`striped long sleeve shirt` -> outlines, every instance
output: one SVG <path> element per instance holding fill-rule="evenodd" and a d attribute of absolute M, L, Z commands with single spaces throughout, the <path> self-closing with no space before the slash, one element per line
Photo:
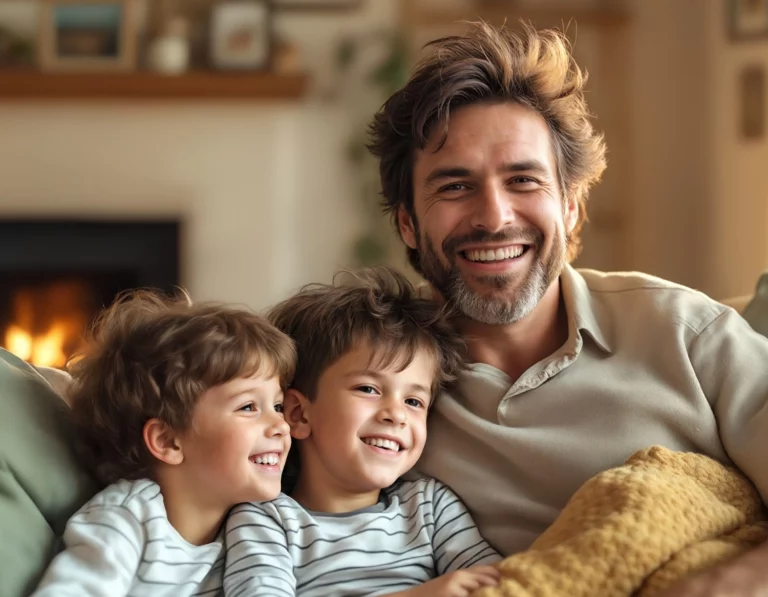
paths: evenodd
<path fill-rule="evenodd" d="M 330 514 L 307 511 L 289 496 L 282 495 L 272 502 L 241 504 L 231 512 L 226 525 L 226 561 L 224 575 L 225 597 L 342 597 L 383 595 L 415 587 L 445 573 L 475 565 L 495 563 L 501 558 L 480 535 L 464 505 L 448 487 L 433 479 L 419 479 L 412 481 L 401 481 L 383 492 L 379 503 L 371 507 L 345 514 Z"/>
<path fill-rule="evenodd" d="M 196 596 L 215 597 L 220 595 L 224 552 L 222 540 L 200 546 L 192 545 L 183 539 L 169 522 L 159 486 L 149 479 L 134 481 L 121 481 L 109 486 L 94 497 L 68 520 L 63 537 L 64 550 L 54 558 L 33 597 L 189 597 Z"/>

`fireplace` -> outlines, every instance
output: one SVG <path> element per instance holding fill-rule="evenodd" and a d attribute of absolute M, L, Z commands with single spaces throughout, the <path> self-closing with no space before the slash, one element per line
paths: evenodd
<path fill-rule="evenodd" d="M 179 254 L 180 224 L 175 221 L 82 221 L 0 220 L 0 345 L 35 365 L 63 367 L 80 342 L 84 331 L 102 307 L 107 305 L 122 291 L 135 288 L 157 288 L 170 293 L 179 285 Z"/>

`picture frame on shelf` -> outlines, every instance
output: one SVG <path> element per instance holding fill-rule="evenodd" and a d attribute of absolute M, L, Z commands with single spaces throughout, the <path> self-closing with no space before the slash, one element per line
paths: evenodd
<path fill-rule="evenodd" d="M 137 6 L 135 0 L 41 0 L 38 33 L 38 65 L 42 71 L 53 72 L 110 71 L 121 72 L 134 70 L 137 66 L 138 26 Z"/>
<path fill-rule="evenodd" d="M 363 0 L 272 0 L 273 5 L 275 10 L 280 11 L 303 12 L 317 12 L 344 11 L 353 10 L 361 7 Z"/>
<path fill-rule="evenodd" d="M 727 4 L 728 16 L 727 14 L 729 35 L 733 41 L 741 41 L 768 37 L 768 0 L 728 0 Z"/>
<path fill-rule="evenodd" d="M 272 49 L 272 9 L 270 0 L 224 0 L 212 6 L 210 40 L 210 60 L 213 67 L 220 70 L 264 70 L 270 68 Z"/>
<path fill-rule="evenodd" d="M 762 64 L 752 64 L 744 67 L 739 74 L 740 116 L 740 128 L 739 132 L 741 139 L 751 141 L 763 139 L 765 135 L 766 117 L 766 80 L 765 69 Z"/>

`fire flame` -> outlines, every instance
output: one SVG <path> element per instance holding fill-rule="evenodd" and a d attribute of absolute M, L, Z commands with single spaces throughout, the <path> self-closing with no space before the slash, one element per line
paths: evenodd
<path fill-rule="evenodd" d="M 34 337 L 20 326 L 12 325 L 7 329 L 5 336 L 5 347 L 20 358 L 35 365 L 49 367 L 63 367 L 66 363 L 67 357 L 64 351 L 64 345 L 67 337 L 65 324 L 55 324 L 45 333 Z"/>
<path fill-rule="evenodd" d="M 12 319 L 0 340 L 4 340 L 4 347 L 22 359 L 34 365 L 63 368 L 76 346 L 89 318 L 89 306 L 90 286 L 78 281 L 58 281 L 39 287 L 20 288 L 13 296 Z"/>

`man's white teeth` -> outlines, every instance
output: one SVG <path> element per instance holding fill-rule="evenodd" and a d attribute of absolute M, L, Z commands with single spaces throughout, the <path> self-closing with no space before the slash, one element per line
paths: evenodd
<path fill-rule="evenodd" d="M 400 445 L 395 441 L 387 439 L 377 438 L 363 438 L 364 443 L 396 452 L 400 450 Z"/>
<path fill-rule="evenodd" d="M 519 257 L 524 251 L 524 245 L 514 245 L 516 246 L 487 250 L 469 250 L 464 252 L 468 260 L 473 261 L 497 261 Z"/>
<path fill-rule="evenodd" d="M 268 454 L 263 454 L 251 457 L 250 459 L 253 463 L 257 464 L 276 465 L 280 463 L 280 458 L 278 454 L 274 453 L 270 453 Z"/>

